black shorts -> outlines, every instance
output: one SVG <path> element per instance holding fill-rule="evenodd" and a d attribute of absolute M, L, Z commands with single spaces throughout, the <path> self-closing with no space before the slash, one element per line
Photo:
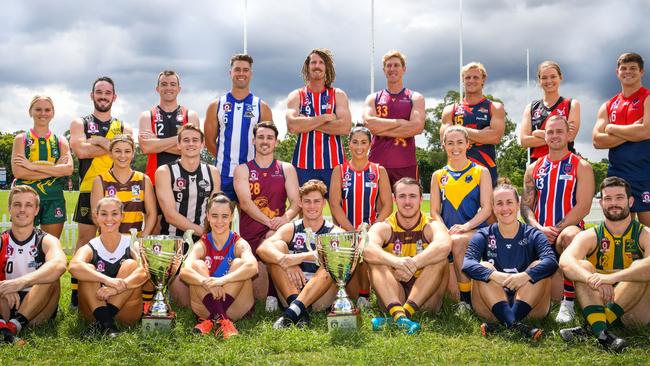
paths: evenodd
<path fill-rule="evenodd" d="M 74 221 L 83 224 L 94 225 L 92 218 L 92 211 L 90 207 L 90 192 L 80 192 L 79 195 L 77 205 L 75 210 Z"/>

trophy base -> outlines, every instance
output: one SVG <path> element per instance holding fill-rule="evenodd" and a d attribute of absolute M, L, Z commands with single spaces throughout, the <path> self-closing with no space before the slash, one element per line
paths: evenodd
<path fill-rule="evenodd" d="M 176 315 L 173 311 L 166 316 L 162 316 L 142 315 L 142 330 L 147 333 L 152 332 L 170 332 Z"/>
<path fill-rule="evenodd" d="M 362 324 L 362 320 L 359 308 L 354 310 L 351 314 L 338 314 L 331 312 L 327 315 L 327 319 L 328 329 L 330 332 L 334 330 L 352 331 L 356 330 L 360 328 Z"/>

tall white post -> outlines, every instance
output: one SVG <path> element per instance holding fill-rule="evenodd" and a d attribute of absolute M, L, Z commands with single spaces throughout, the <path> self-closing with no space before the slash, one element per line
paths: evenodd
<path fill-rule="evenodd" d="M 459 0 L 459 70 L 459 98 L 462 103 L 463 95 L 463 83 L 462 76 L 460 71 L 463 66 L 463 27 L 462 23 L 463 5 L 463 0 Z"/>
<path fill-rule="evenodd" d="M 243 29 L 243 38 L 244 36 L 243 45 L 243 52 L 244 54 L 248 54 L 247 49 L 247 0 L 243 0 Z"/>
<path fill-rule="evenodd" d="M 374 75 L 375 45 L 374 22 L 374 0 L 370 0 L 371 4 L 370 15 L 370 93 L 373 93 L 375 91 L 374 80 Z"/>

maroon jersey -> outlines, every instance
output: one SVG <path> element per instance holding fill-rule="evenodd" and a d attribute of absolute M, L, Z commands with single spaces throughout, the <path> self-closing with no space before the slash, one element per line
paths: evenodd
<path fill-rule="evenodd" d="M 569 98 L 560 97 L 556 103 L 552 107 L 547 107 L 544 103 L 542 99 L 531 102 L 531 112 L 530 110 L 532 131 L 539 130 L 545 130 L 546 123 L 551 116 L 557 115 L 565 117 L 568 120 L 572 100 Z M 542 146 L 530 148 L 530 156 L 532 160 L 538 159 L 549 153 L 547 144 Z M 575 152 L 574 147 L 573 149 L 574 143 L 572 140 L 569 144 L 569 149 L 571 152 Z"/>
<path fill-rule="evenodd" d="M 253 159 L 246 163 L 249 170 L 249 188 L 252 200 L 262 213 L 271 218 L 284 215 L 287 197 L 287 193 L 285 189 L 285 178 L 281 161 L 274 160 L 268 168 L 260 168 Z M 267 226 L 260 223 L 252 218 L 245 212 L 241 210 L 240 227 L 240 234 L 250 245 L 254 253 L 257 247 L 269 229 Z"/>
<path fill-rule="evenodd" d="M 417 165 L 415 139 L 414 137 L 404 138 L 399 138 L 380 136 L 373 136 L 369 156 L 369 160 L 379 164 L 387 168 L 399 168 Z M 409 89 L 405 88 L 396 94 L 392 94 L 385 89 L 375 93 L 375 105 L 377 117 L 392 119 L 405 119 L 409 121 L 413 104 L 412 99 L 413 92 Z"/>

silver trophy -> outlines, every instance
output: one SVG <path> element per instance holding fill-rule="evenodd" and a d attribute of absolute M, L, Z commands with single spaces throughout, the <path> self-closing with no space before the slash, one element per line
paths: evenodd
<path fill-rule="evenodd" d="M 334 329 L 355 330 L 361 325 L 360 311 L 354 305 L 348 296 L 345 289 L 346 285 L 352 276 L 357 266 L 362 260 L 362 252 L 368 242 L 367 224 L 362 224 L 359 231 L 320 234 L 315 236 L 318 264 L 326 270 L 338 288 L 336 298 L 327 317 L 329 331 Z M 308 228 L 307 233 L 308 243 L 312 243 L 314 234 Z M 312 246 L 306 245 L 310 251 Z"/>
<path fill-rule="evenodd" d="M 140 237 L 135 239 L 132 231 L 132 250 L 140 254 L 140 260 L 147 271 L 155 287 L 156 292 L 147 312 L 143 315 L 142 326 L 145 331 L 170 329 L 176 313 L 171 310 L 167 298 L 168 286 L 177 273 L 193 244 L 192 236 L 193 230 L 187 230 L 183 237 L 160 235 Z M 185 243 L 189 245 L 188 250 L 184 250 Z"/>

